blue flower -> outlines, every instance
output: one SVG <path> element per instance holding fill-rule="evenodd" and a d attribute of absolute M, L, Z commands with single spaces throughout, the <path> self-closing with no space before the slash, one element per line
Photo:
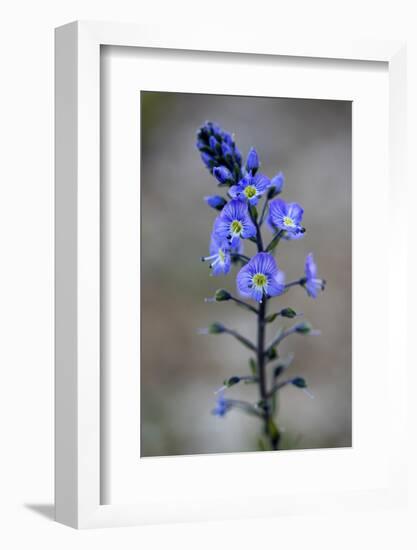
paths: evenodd
<path fill-rule="evenodd" d="M 221 238 L 213 231 L 210 242 L 209 251 L 210 255 L 206 257 L 201 257 L 202 261 L 211 261 L 210 266 L 213 276 L 225 275 L 230 272 L 231 264 L 231 248 L 230 243 L 226 240 Z"/>
<path fill-rule="evenodd" d="M 215 195 L 213 196 L 208 196 L 204 197 L 204 199 L 209 206 L 214 209 L 220 210 L 221 211 L 226 203 L 227 201 L 221 196 Z"/>
<path fill-rule="evenodd" d="M 271 227 L 275 229 L 278 228 L 285 231 L 289 238 L 300 238 L 305 231 L 301 224 L 303 213 L 303 208 L 297 203 L 287 203 L 281 199 L 274 199 L 269 206 L 269 211 L 268 222 Z"/>
<path fill-rule="evenodd" d="M 317 298 L 320 291 L 324 290 L 325 286 L 325 281 L 317 277 L 317 266 L 314 260 L 312 252 L 306 256 L 305 267 L 305 280 L 304 285 L 306 289 L 308 295 L 313 298 Z"/>
<path fill-rule="evenodd" d="M 224 392 L 220 391 L 217 396 L 215 408 L 212 410 L 212 414 L 219 417 L 223 417 L 230 410 L 231 406 L 225 398 L 224 396 Z"/>
<path fill-rule="evenodd" d="M 259 168 L 260 163 L 259 162 L 259 158 L 256 149 L 252 147 L 249 152 L 248 155 L 246 163 L 246 168 L 247 172 L 253 175 L 256 173 Z"/>
<path fill-rule="evenodd" d="M 256 236 L 256 228 L 250 217 L 247 204 L 240 200 L 235 199 L 230 201 L 223 209 L 218 217 L 215 221 L 214 232 L 219 239 L 223 241 L 227 239 L 233 247 L 239 245 L 239 239 L 245 239 Z"/>
<path fill-rule="evenodd" d="M 285 180 L 284 174 L 282 172 L 278 172 L 270 181 L 270 183 L 268 195 L 269 198 L 272 198 L 282 192 L 284 186 Z"/>
<path fill-rule="evenodd" d="M 233 186 L 229 190 L 230 197 L 246 200 L 252 205 L 256 205 L 259 199 L 270 186 L 270 182 L 268 178 L 262 174 L 258 174 L 254 176 L 247 174 L 242 178 L 238 184 Z"/>
<path fill-rule="evenodd" d="M 281 295 L 285 290 L 285 275 L 279 268 L 274 258 L 271 254 L 264 252 L 260 252 L 255 255 L 239 272 L 237 276 L 237 288 L 240 294 L 245 297 L 251 298 L 258 302 L 262 302 L 264 296 L 269 297 Z"/>

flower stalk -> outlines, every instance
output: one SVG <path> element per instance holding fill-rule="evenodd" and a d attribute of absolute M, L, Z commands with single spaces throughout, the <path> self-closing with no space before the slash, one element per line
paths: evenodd
<path fill-rule="evenodd" d="M 317 276 L 317 267 L 311 253 L 306 256 L 303 276 L 286 284 L 284 272 L 280 268 L 274 256 L 281 240 L 290 241 L 304 238 L 305 230 L 302 224 L 304 209 L 297 203 L 288 203 L 277 197 L 284 189 L 284 176 L 281 171 L 270 179 L 260 172 L 261 163 L 257 150 L 251 147 L 245 163 L 232 135 L 222 129 L 215 123 L 207 122 L 199 130 L 197 136 L 197 146 L 203 162 L 220 186 L 227 189 L 226 196 L 212 195 L 205 198 L 209 207 L 218 212 L 213 224 L 208 256 L 201 259 L 210 262 L 211 275 L 229 275 L 234 265 L 241 265 L 236 277 L 236 286 L 240 299 L 225 289 L 219 289 L 207 302 L 223 302 L 230 301 L 256 315 L 257 325 L 256 344 L 235 330 L 216 322 L 200 332 L 207 334 L 229 334 L 254 354 L 249 361 L 251 375 L 230 376 L 216 392 L 217 399 L 213 414 L 220 417 L 226 416 L 231 410 L 236 409 L 261 419 L 263 436 L 259 441 L 259 450 L 279 450 L 281 441 L 281 434 L 274 418 L 277 412 L 277 396 L 282 389 L 291 385 L 304 391 L 311 397 L 306 381 L 298 376 L 282 380 L 281 377 L 292 361 L 292 356 L 286 361 L 279 358 L 278 347 L 283 340 L 292 334 L 319 334 L 306 322 L 299 322 L 288 328 L 280 327 L 274 338 L 266 345 L 266 326 L 278 318 L 293 319 L 301 314 L 288 307 L 282 307 L 271 314 L 267 313 L 269 301 L 287 293 L 290 288 L 301 286 L 310 298 L 316 298 L 325 286 L 325 282 Z M 259 401 L 253 403 L 231 398 L 225 392 L 233 391 L 240 381 L 258 386 Z M 262 227 L 266 220 L 273 236 L 265 248 Z M 255 255 L 243 251 L 244 241 L 257 245 Z M 272 376 L 268 373 L 271 363 L 277 359 L 281 361 L 273 367 Z M 253 307 L 247 300 L 254 300 L 259 306 Z"/>

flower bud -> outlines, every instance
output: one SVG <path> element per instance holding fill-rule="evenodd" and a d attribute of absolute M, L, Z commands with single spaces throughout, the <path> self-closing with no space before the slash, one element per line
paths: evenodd
<path fill-rule="evenodd" d="M 246 163 L 246 170 L 254 175 L 257 171 L 259 167 L 259 160 L 258 155 L 254 147 L 253 149 L 253 146 L 249 152 Z"/>
<path fill-rule="evenodd" d="M 281 193 L 283 189 L 285 181 L 284 173 L 280 172 L 274 176 L 271 180 L 270 188 L 268 194 L 268 198 L 272 198 Z"/>
<path fill-rule="evenodd" d="M 294 327 L 295 332 L 302 334 L 308 334 L 311 332 L 312 328 L 310 324 L 306 322 L 302 322 Z"/>
<path fill-rule="evenodd" d="M 212 323 L 208 328 L 209 335 L 210 334 L 219 334 L 224 332 L 225 331 L 225 327 L 221 324 L 216 322 L 214 323 Z"/>
<path fill-rule="evenodd" d="M 204 199 L 209 206 L 214 209 L 221 211 L 227 202 L 223 197 L 216 195 L 212 196 L 208 196 L 204 198 Z"/>
<path fill-rule="evenodd" d="M 224 386 L 228 388 L 229 388 L 234 385 L 235 385 L 240 382 L 240 377 L 234 376 L 224 381 Z"/>
<path fill-rule="evenodd" d="M 213 174 L 219 182 L 222 185 L 231 183 L 233 182 L 233 178 L 232 174 L 229 169 L 224 166 L 218 166 L 213 169 Z"/>
<path fill-rule="evenodd" d="M 293 318 L 297 316 L 297 313 L 291 308 L 285 308 L 280 311 L 280 315 L 283 317 L 289 318 Z"/>
<path fill-rule="evenodd" d="M 211 149 L 215 150 L 218 142 L 217 142 L 216 138 L 212 135 L 209 139 L 209 145 Z"/>
<path fill-rule="evenodd" d="M 215 164 L 215 162 L 213 158 L 210 154 L 206 152 L 202 152 L 201 154 L 201 158 L 206 167 L 210 170 L 212 169 Z"/>
<path fill-rule="evenodd" d="M 291 382 L 293 385 L 299 388 L 306 388 L 307 386 L 307 384 L 304 378 L 299 377 L 295 377 Z"/>
<path fill-rule="evenodd" d="M 230 300 L 231 296 L 231 295 L 227 290 L 223 289 L 218 289 L 215 293 L 215 301 L 218 302 L 226 301 Z"/>

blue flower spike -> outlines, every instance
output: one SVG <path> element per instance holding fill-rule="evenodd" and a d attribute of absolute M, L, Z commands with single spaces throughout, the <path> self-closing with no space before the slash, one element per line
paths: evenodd
<path fill-rule="evenodd" d="M 201 258 L 205 262 L 210 262 L 211 275 L 221 276 L 230 274 L 235 265 L 238 269 L 236 276 L 236 294 L 225 288 L 218 289 L 206 302 L 217 304 L 231 303 L 256 316 L 257 330 L 254 338 L 247 337 L 233 328 L 216 321 L 196 332 L 206 335 L 222 335 L 233 338 L 250 351 L 249 365 L 250 375 L 240 372 L 238 377 L 229 375 L 216 392 L 216 403 L 212 415 L 223 418 L 232 409 L 258 418 L 262 423 L 262 435 L 259 450 L 276 450 L 280 448 L 281 432 L 275 418 L 277 414 L 277 394 L 290 386 L 298 388 L 312 398 L 313 394 L 307 389 L 307 382 L 300 376 L 285 376 L 292 360 L 282 359 L 280 345 L 283 340 L 295 335 L 302 337 L 321 334 L 306 319 L 289 326 L 281 326 L 274 337 L 266 343 L 266 328 L 282 318 L 285 322 L 299 316 L 287 303 L 282 303 L 271 311 L 267 311 L 271 301 L 288 292 L 290 288 L 302 286 L 309 297 L 316 298 L 325 286 L 325 281 L 318 277 L 318 271 L 312 252 L 306 256 L 303 276 L 285 284 L 285 276 L 273 254 L 282 239 L 293 240 L 303 238 L 305 230 L 302 224 L 304 210 L 297 202 L 287 202 L 277 197 L 284 189 L 285 180 L 283 172 L 276 173 L 271 179 L 259 172 L 260 164 L 258 152 L 253 146 L 250 150 L 245 163 L 232 135 L 213 122 L 207 122 L 198 130 L 196 144 L 203 162 L 219 185 L 227 187 L 227 196 L 214 195 L 206 196 L 204 200 L 212 208 L 218 211 L 211 234 L 208 256 Z M 239 399 L 225 398 L 225 392 L 237 392 L 241 386 L 239 382 L 256 385 L 256 400 L 251 402 Z M 264 243 L 263 226 L 265 220 L 273 233 L 269 243 Z M 249 240 L 248 251 L 243 249 L 243 240 Z M 270 366 L 274 377 L 269 376 Z M 280 361 L 272 365 L 268 365 L 273 361 Z M 258 202 L 262 208 L 258 211 Z"/>
<path fill-rule="evenodd" d="M 235 143 L 232 135 L 224 130 L 218 125 L 212 122 L 208 121 L 197 131 L 196 147 L 200 152 L 203 163 L 222 185 L 228 185 L 238 182 L 242 176 L 242 156 Z M 228 171 L 221 170 L 219 173 L 218 168 L 224 168 Z"/>

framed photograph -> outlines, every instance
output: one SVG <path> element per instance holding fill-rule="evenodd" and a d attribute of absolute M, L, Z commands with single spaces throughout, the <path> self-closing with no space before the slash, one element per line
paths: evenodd
<path fill-rule="evenodd" d="M 214 41 L 210 35 L 120 24 L 76 22 L 56 29 L 56 519 L 77 528 L 262 516 L 312 511 L 401 505 L 406 493 L 404 440 L 406 371 L 405 317 L 395 314 L 406 306 L 406 250 L 387 226 L 401 228 L 401 203 L 406 200 L 404 171 L 405 129 L 405 45 L 387 41 L 349 42 L 290 41 L 258 35 L 225 34 Z"/>

